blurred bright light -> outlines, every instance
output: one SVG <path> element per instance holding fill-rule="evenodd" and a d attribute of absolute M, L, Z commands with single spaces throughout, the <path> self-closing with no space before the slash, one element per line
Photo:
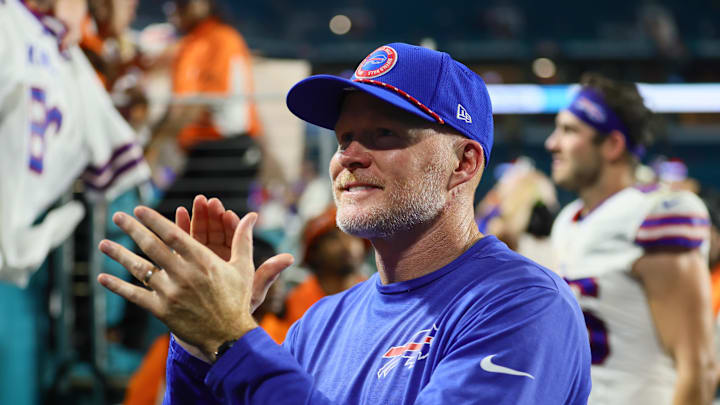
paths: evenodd
<path fill-rule="evenodd" d="M 493 113 L 498 114 L 553 114 L 566 107 L 579 89 L 579 85 L 543 85 L 521 84 L 488 84 L 487 87 L 492 101 Z M 647 106 L 656 113 L 720 113 L 720 83 L 666 84 L 652 84 L 638 83 L 638 88 Z"/>
<path fill-rule="evenodd" d="M 432 38 L 430 37 L 426 37 L 421 40 L 419 45 L 426 48 L 434 50 L 437 50 L 437 42 Z"/>
<path fill-rule="evenodd" d="M 532 64 L 532 69 L 535 75 L 541 78 L 547 79 L 553 77 L 556 73 L 556 67 L 553 61 L 547 58 L 537 58 Z"/>
<path fill-rule="evenodd" d="M 331 18 L 329 23 L 329 27 L 332 32 L 337 35 L 342 35 L 347 34 L 350 30 L 352 25 L 351 21 L 347 16 L 343 15 L 337 15 Z"/>

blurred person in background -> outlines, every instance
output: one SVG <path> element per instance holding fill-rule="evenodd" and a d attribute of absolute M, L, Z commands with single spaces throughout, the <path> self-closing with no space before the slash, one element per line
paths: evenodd
<path fill-rule="evenodd" d="M 132 67 L 138 65 L 139 57 L 136 46 L 130 35 L 129 28 L 135 16 L 139 0 L 88 0 L 88 13 L 83 23 L 82 37 L 79 45 L 95 68 L 108 91 L 112 91 L 117 81 Z"/>
<path fill-rule="evenodd" d="M 709 261 L 709 267 L 711 272 L 712 292 L 712 304 L 713 312 L 716 318 L 720 312 L 720 191 L 713 189 L 709 189 L 703 188 L 699 194 L 708 209 L 710 220 L 710 238 Z"/>
<path fill-rule="evenodd" d="M 56 371 L 50 359 L 55 354 L 62 356 L 67 353 L 51 353 L 47 291 L 49 287 L 47 266 L 43 265 L 47 254 L 69 236 L 84 215 L 82 203 L 75 201 L 51 209 L 52 204 L 67 191 L 79 176 L 84 180 L 86 191 L 97 197 L 109 200 L 146 179 L 149 173 L 133 131 L 113 107 L 110 98 L 76 44 L 80 39 L 87 8 L 84 0 L 7 0 L 0 3 L 0 147 L 0 224 L 0 320 L 0 357 L 4 365 L 0 368 L 0 403 L 24 405 L 40 403 L 45 381 Z"/>
<path fill-rule="evenodd" d="M 164 163 L 158 160 L 166 149 L 182 156 L 197 143 L 241 136 L 259 136 L 261 129 L 253 97 L 251 54 L 243 38 L 235 28 L 222 22 L 216 3 L 212 0 L 173 0 L 174 10 L 169 18 L 182 34 L 172 65 L 172 99 L 165 116 L 155 127 L 145 155 L 153 168 L 155 182 L 162 188 L 169 187 L 172 176 L 182 172 L 182 158 L 171 163 L 174 174 L 167 175 L 163 167 Z"/>
<path fill-rule="evenodd" d="M 648 190 L 635 187 L 635 168 L 651 138 L 650 126 L 652 116 L 634 84 L 617 82 L 596 74 L 586 74 L 580 79 L 581 89 L 568 107 L 557 115 L 555 129 L 544 144 L 552 156 L 552 179 L 561 187 L 577 193 L 580 198 L 565 207 L 558 216 L 552 229 L 552 240 L 559 271 L 573 288 L 584 312 L 592 353 L 592 388 L 589 403 L 593 405 L 635 404 L 640 405 L 673 405 L 709 404 L 714 393 L 716 378 L 708 264 L 709 235 L 707 210 L 700 199 L 692 193 L 655 187 Z"/>
<path fill-rule="evenodd" d="M 286 320 L 288 328 L 296 321 L 316 302 L 325 296 L 337 294 L 368 278 L 363 272 L 363 266 L 368 246 L 363 239 L 343 232 L 336 226 L 336 207 L 333 205 L 317 216 L 308 220 L 303 233 L 304 257 L 304 264 L 312 273 L 300 284 L 289 292 L 286 302 Z"/>
<path fill-rule="evenodd" d="M 697 194 L 701 191 L 700 183 L 696 179 L 689 177 L 687 165 L 681 159 L 675 158 L 668 159 L 661 156 L 653 162 L 652 167 L 655 172 L 657 181 L 659 185 L 670 188 L 672 190 L 685 190 Z"/>
<path fill-rule="evenodd" d="M 495 235 L 512 249 L 554 271 L 554 259 L 549 237 L 554 219 L 559 207 L 554 184 L 546 175 L 534 168 L 532 161 L 525 157 L 521 157 L 512 162 L 500 165 L 496 170 L 498 179 L 496 184 L 476 207 L 476 221 L 481 232 Z"/>

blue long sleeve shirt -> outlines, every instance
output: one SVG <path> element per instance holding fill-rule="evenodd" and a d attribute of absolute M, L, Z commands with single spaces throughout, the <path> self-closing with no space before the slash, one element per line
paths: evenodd
<path fill-rule="evenodd" d="M 487 235 L 451 263 L 427 275 L 408 281 L 383 285 L 377 275 L 347 291 L 318 301 L 291 329 L 283 346 L 277 346 L 259 327 L 246 334 L 212 366 L 193 357 L 173 341 L 169 351 L 165 404 L 302 404 L 311 405 L 348 404 L 547 404 L 586 404 L 590 389 L 590 352 L 584 319 L 566 283 L 550 271 L 513 252 L 494 237 Z"/>

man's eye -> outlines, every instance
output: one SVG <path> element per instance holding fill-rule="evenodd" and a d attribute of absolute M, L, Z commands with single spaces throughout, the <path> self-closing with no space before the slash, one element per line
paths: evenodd
<path fill-rule="evenodd" d="M 396 134 L 392 131 L 388 129 L 379 129 L 376 134 L 377 138 L 380 139 L 385 139 L 393 137 L 395 137 Z"/>
<path fill-rule="evenodd" d="M 339 150 L 343 150 L 347 148 L 351 142 L 352 140 L 352 135 L 350 134 L 344 134 L 337 137 L 338 148 Z"/>

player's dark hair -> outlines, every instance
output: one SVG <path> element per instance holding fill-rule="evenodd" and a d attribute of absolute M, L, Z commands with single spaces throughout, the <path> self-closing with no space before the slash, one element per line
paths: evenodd
<path fill-rule="evenodd" d="M 601 94 L 607 106 L 615 112 L 628 131 L 625 135 L 636 145 L 649 146 L 653 140 L 653 113 L 646 107 L 635 83 L 612 80 L 595 72 L 589 72 L 582 75 L 580 81 L 581 86 L 591 88 Z M 595 137 L 599 144 L 604 137 Z"/>

